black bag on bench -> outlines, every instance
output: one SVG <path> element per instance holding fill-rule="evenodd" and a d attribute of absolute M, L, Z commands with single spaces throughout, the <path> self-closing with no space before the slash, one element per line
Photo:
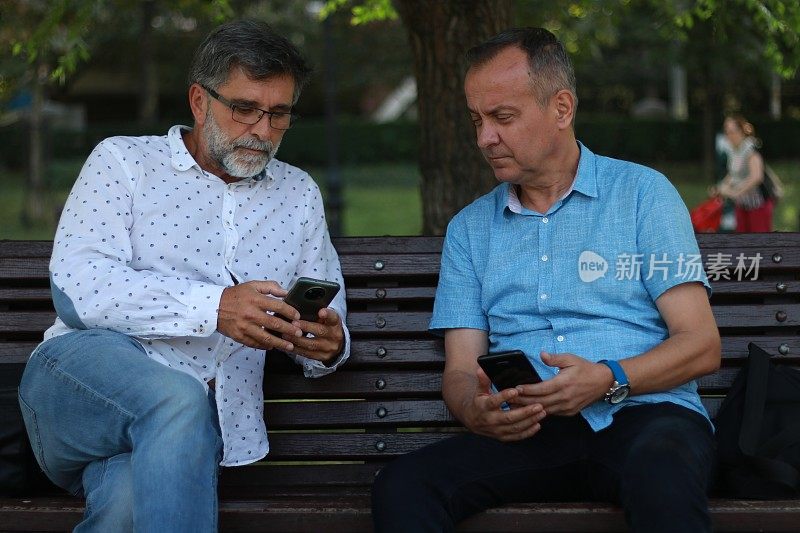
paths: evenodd
<path fill-rule="evenodd" d="M 773 364 L 769 354 L 755 344 L 750 343 L 748 360 L 737 376 L 715 419 L 718 454 L 718 490 L 727 497 L 751 499 L 784 499 L 800 497 L 800 371 L 787 366 Z"/>

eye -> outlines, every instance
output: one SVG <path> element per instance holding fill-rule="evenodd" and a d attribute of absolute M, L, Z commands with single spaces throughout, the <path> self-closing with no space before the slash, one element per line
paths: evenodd
<path fill-rule="evenodd" d="M 249 116 L 255 114 L 258 110 L 254 108 L 250 107 L 234 106 L 234 111 L 240 115 L 245 116 Z"/>
<path fill-rule="evenodd" d="M 511 120 L 514 116 L 511 114 L 504 113 L 502 114 L 495 115 L 495 118 L 497 121 L 502 123 Z"/>

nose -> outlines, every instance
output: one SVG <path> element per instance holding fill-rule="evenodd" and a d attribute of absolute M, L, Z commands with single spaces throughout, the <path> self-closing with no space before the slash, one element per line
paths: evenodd
<path fill-rule="evenodd" d="M 489 125 L 485 122 L 476 128 L 477 144 L 479 148 L 484 149 L 499 143 L 499 136 L 496 130 Z"/>
<path fill-rule="evenodd" d="M 250 126 L 250 132 L 260 140 L 270 140 L 270 136 L 272 132 L 277 131 L 269 125 L 269 116 L 265 114 L 257 123 Z"/>

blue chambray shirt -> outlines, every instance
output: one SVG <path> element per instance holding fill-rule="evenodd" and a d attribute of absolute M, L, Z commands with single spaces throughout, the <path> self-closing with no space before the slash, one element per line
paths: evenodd
<path fill-rule="evenodd" d="M 711 294 L 686 206 L 666 177 L 652 169 L 636 164 L 596 155 L 580 143 L 580 161 L 572 189 L 543 215 L 520 206 L 513 188 L 506 182 L 460 211 L 449 224 L 443 249 L 441 271 L 430 328 L 434 333 L 453 328 L 469 328 L 488 331 L 490 352 L 522 349 L 544 380 L 553 377 L 557 370 L 542 363 L 539 352 L 572 353 L 593 362 L 605 359 L 623 360 L 650 350 L 668 337 L 668 329 L 654 302 L 667 289 L 684 282 L 701 282 Z M 586 407 L 581 413 L 596 432 L 610 425 L 615 412 L 623 406 L 670 401 L 708 416 L 698 396 L 694 380 L 667 392 L 632 396 L 616 407 L 600 400 Z"/>

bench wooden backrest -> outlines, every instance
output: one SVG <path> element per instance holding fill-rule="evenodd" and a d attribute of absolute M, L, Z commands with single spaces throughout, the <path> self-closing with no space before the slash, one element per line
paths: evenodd
<path fill-rule="evenodd" d="M 443 438 L 460 429 L 441 400 L 440 389 L 444 357 L 442 341 L 426 332 L 438 275 L 441 237 L 373 237 L 335 239 L 345 275 L 349 312 L 347 321 L 352 335 L 352 354 L 349 362 L 335 374 L 318 380 L 307 379 L 281 353 L 268 353 L 265 382 L 265 415 L 270 433 L 271 450 L 268 462 L 223 471 L 220 490 L 256 496 L 260 490 L 274 494 L 283 487 L 313 491 L 317 488 L 335 486 L 363 491 L 382 464 L 394 457 Z M 737 257 L 761 257 L 757 279 L 737 280 L 733 268 L 726 270 L 731 279 L 712 280 L 714 313 L 723 338 L 724 366 L 716 373 L 698 380 L 705 405 L 715 413 L 747 351 L 747 343 L 754 340 L 785 364 L 798 365 L 800 339 L 800 233 L 777 233 L 740 235 L 698 234 L 704 263 L 737 264 Z M 25 361 L 55 317 L 50 298 L 47 265 L 52 243 L 0 241 L 0 383 L 17 383 Z"/>

